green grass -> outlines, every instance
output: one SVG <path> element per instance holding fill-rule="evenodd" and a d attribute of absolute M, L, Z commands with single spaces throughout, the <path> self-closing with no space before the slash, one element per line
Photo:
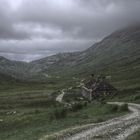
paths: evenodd
<path fill-rule="evenodd" d="M 139 140 L 140 138 L 140 129 L 126 139 L 127 140 Z"/>
<path fill-rule="evenodd" d="M 118 111 L 114 109 L 111 105 L 102 104 L 98 103 L 94 104 L 89 104 L 81 109 L 77 111 L 73 112 L 74 111 L 68 111 L 67 116 L 61 119 L 56 119 L 50 120 L 50 115 L 54 109 L 62 106 L 54 101 L 57 95 L 59 90 L 73 86 L 77 86 L 81 80 L 84 76 L 79 78 L 73 79 L 77 76 L 70 77 L 72 76 L 68 76 L 66 77 L 62 77 L 58 79 L 50 79 L 46 82 L 38 83 L 2 83 L 0 86 L 0 140 L 36 140 L 48 134 L 52 134 L 67 128 L 71 128 L 75 126 L 86 124 L 99 122 L 107 120 L 120 115 L 126 114 L 129 111 Z M 132 94 L 131 90 L 126 91 L 127 90 L 122 90 L 123 97 L 121 94 L 117 95 L 116 100 L 121 99 L 129 101 L 128 100 L 129 95 L 131 95 L 133 100 L 139 102 L 139 93 Z M 69 96 L 64 98 L 70 98 L 75 95 L 75 91 L 77 93 L 76 87 L 72 92 L 74 92 Z M 139 89 L 135 90 L 132 90 L 134 92 L 140 90 Z M 78 93 L 75 97 L 79 97 Z M 79 88 L 78 91 L 79 92 Z"/>
<path fill-rule="evenodd" d="M 134 89 L 126 89 L 118 91 L 118 95 L 117 95 L 113 98 L 109 100 L 114 101 L 129 102 L 136 103 L 140 104 L 140 88 L 136 88 Z"/>
<path fill-rule="evenodd" d="M 126 44 L 122 42 L 118 43 L 114 39 L 114 41 L 106 45 L 110 45 L 109 50 L 108 48 L 99 50 L 99 54 L 95 52 L 95 55 L 93 55 L 94 51 L 90 50 L 89 51 L 84 59 L 79 58 L 75 57 L 68 57 L 68 60 L 62 57 L 62 62 L 65 62 L 66 65 L 57 65 L 47 70 L 47 73 L 53 77 L 48 78 L 44 81 L 35 82 L 20 81 L 6 75 L 0 74 L 0 140 L 35 140 L 45 135 L 54 133 L 62 130 L 66 128 L 70 128 L 78 125 L 91 123 L 92 122 L 100 122 L 126 113 L 129 111 L 123 111 L 127 108 L 118 109 L 118 107 L 110 105 L 97 103 L 95 104 L 89 104 L 81 109 L 76 111 L 68 111 L 66 116 L 62 118 L 50 120 L 50 116 L 53 110 L 63 108 L 62 106 L 54 101 L 57 95 L 59 90 L 65 89 L 70 87 L 74 87 L 78 86 L 81 80 L 84 79 L 87 81 L 93 72 L 96 76 L 100 74 L 111 76 L 110 82 L 119 90 L 118 95 L 110 99 L 107 96 L 106 101 L 124 101 L 129 102 L 140 103 L 140 76 L 139 50 L 137 46 L 140 45 L 132 42 Z M 76 100 L 79 96 L 78 92 L 72 91 L 72 93 L 64 97 L 65 99 L 70 101 Z M 139 131 L 132 135 L 129 140 L 139 138 Z M 75 66 L 68 65 L 74 62 L 74 60 L 78 60 Z M 38 79 L 40 77 L 34 77 Z"/>
<path fill-rule="evenodd" d="M 52 93 L 51 97 L 50 95 L 50 91 L 41 92 L 36 92 L 32 91 L 34 92 L 23 92 L 5 93 L 1 93 L 0 96 L 0 139 L 5 140 L 35 140 L 47 134 L 51 134 L 58 131 L 71 127 L 83 124 L 85 124 L 93 122 L 99 122 L 121 115 L 125 114 L 127 112 L 119 111 L 120 112 L 113 111 L 111 106 L 109 105 L 97 103 L 98 104 L 88 104 L 87 106 L 80 110 L 75 112 L 71 111 L 68 112 L 66 117 L 62 119 L 58 119 L 50 120 L 49 115 L 50 117 L 50 114 L 54 108 L 58 108 L 62 106 L 54 101 L 55 96 L 56 98 L 56 93 Z"/>
<path fill-rule="evenodd" d="M 68 75 L 60 75 L 60 78 L 56 78 L 54 77 L 49 79 L 45 82 L 40 83 L 36 82 L 29 83 L 23 82 L 8 81 L 0 84 L 0 140 L 35 140 L 45 135 L 54 133 L 60 131 L 64 129 L 69 128 L 83 124 L 93 123 L 98 122 L 104 121 L 117 116 L 122 115 L 129 111 L 118 111 L 119 109 L 116 110 L 115 106 L 97 103 L 95 104 L 89 104 L 85 107 L 78 111 L 74 112 L 68 112 L 65 118 L 59 119 L 50 120 L 50 115 L 54 109 L 62 106 L 54 101 L 55 98 L 59 92 L 55 92 L 65 88 L 78 86 L 81 80 L 85 78 L 87 80 L 91 73 L 95 73 L 96 75 L 100 74 L 111 75 L 112 77 L 111 83 L 113 83 L 115 87 L 119 88 L 119 94 L 112 99 L 109 100 L 114 101 L 122 101 L 140 103 L 140 90 L 139 85 L 140 81 L 138 76 L 139 74 L 138 69 L 135 69 L 133 74 L 132 71 L 134 70 L 129 67 L 122 67 L 124 66 L 115 69 L 113 68 L 102 69 L 101 71 L 92 71 L 91 67 L 87 67 L 87 69 L 80 70 L 80 73 L 71 73 Z M 75 100 L 75 90 L 71 92 L 74 92 L 64 97 L 67 99 L 71 98 Z M 76 97 L 79 97 L 79 94 L 77 94 Z"/>

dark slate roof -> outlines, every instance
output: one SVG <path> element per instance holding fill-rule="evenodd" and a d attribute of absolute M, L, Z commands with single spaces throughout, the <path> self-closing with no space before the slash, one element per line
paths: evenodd
<path fill-rule="evenodd" d="M 91 89 L 95 92 L 110 92 L 117 91 L 117 89 L 112 86 L 108 81 L 104 79 L 104 80 L 99 81 L 93 80 L 89 81 L 86 85 L 87 88 Z"/>

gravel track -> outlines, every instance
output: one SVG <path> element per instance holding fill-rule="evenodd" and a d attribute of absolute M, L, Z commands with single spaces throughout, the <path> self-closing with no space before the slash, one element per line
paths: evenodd
<path fill-rule="evenodd" d="M 63 101 L 63 96 L 65 95 L 64 88 L 61 92 L 61 94 L 56 97 L 56 101 L 62 103 Z"/>
<path fill-rule="evenodd" d="M 94 124 L 90 124 L 88 125 L 88 129 L 84 129 L 78 133 L 75 134 L 68 137 L 66 137 L 64 136 L 63 140 L 125 140 L 128 136 L 132 134 L 140 128 L 140 105 L 138 104 L 128 103 L 129 110 L 131 111 L 130 113 L 124 116 L 112 119 L 105 122 Z M 62 92 L 55 100 L 62 103 L 63 101 L 63 97 L 65 93 L 63 89 Z M 120 102 L 108 102 L 108 104 L 114 104 L 121 105 L 125 103 Z M 62 140 L 62 136 L 61 139 Z"/>
<path fill-rule="evenodd" d="M 124 140 L 130 135 L 136 131 L 136 130 L 140 128 L 140 105 L 131 103 L 128 103 L 129 109 L 131 112 L 128 114 L 124 116 L 113 119 L 107 121 L 102 123 L 98 123 L 93 125 L 94 124 L 91 124 L 91 128 L 87 129 L 68 137 L 66 137 L 62 140 Z M 109 104 L 115 104 L 120 105 L 124 103 L 116 102 L 109 102 Z"/>

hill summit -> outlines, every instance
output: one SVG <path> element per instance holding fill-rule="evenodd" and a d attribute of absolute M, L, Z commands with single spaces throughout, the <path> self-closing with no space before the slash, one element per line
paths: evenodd
<path fill-rule="evenodd" d="M 120 30 L 113 33 L 99 42 L 94 44 L 94 45 L 84 51 L 71 53 L 62 53 L 51 56 L 38 60 L 28 63 L 21 62 L 15 61 L 11 61 L 0 56 L 0 72 L 6 74 L 10 75 L 19 79 L 30 80 L 37 80 L 35 81 L 45 80 L 49 77 L 63 77 L 67 76 L 68 77 L 77 76 L 84 77 L 92 73 L 99 74 L 97 73 L 102 73 L 106 75 L 112 75 L 115 83 L 119 85 L 120 83 L 116 83 L 122 81 L 123 85 L 130 83 L 136 86 L 140 81 L 139 77 L 140 73 L 139 71 L 140 65 L 140 26 L 134 26 L 136 27 L 131 27 Z"/>

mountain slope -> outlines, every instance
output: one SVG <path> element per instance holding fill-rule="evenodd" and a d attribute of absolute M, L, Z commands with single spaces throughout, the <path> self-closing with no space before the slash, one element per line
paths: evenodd
<path fill-rule="evenodd" d="M 89 75 L 91 73 L 95 73 L 97 74 L 104 73 L 112 76 L 115 82 L 130 80 L 133 82 L 138 81 L 140 81 L 138 77 L 139 77 L 140 71 L 139 73 L 140 63 L 140 26 L 129 28 L 128 28 L 115 32 L 101 41 L 101 42 L 95 44 L 88 49 L 82 52 L 74 53 L 68 53 L 60 54 L 34 61 L 30 63 L 33 65 L 39 66 L 35 68 L 41 69 L 40 70 L 40 74 L 46 73 L 47 74 L 61 76 L 59 75 L 66 76 L 71 75 L 75 76 L 79 75 L 80 77 Z"/>
<path fill-rule="evenodd" d="M 28 64 L 24 62 L 16 61 L 9 60 L 3 57 L 0 57 L 0 71 L 1 73 L 11 75 L 13 77 L 17 77 L 22 79 L 24 76 L 24 74 L 25 76 L 27 71 L 28 73 Z"/>
<path fill-rule="evenodd" d="M 61 77 L 61 81 L 66 77 L 87 77 L 90 73 L 100 74 L 102 73 L 107 75 L 111 75 L 114 82 L 119 85 L 125 85 L 127 83 L 137 86 L 140 81 L 139 77 L 140 73 L 139 71 L 140 65 L 140 26 L 134 26 L 136 27 L 131 27 L 121 30 L 115 32 L 110 35 L 102 40 L 102 41 L 95 44 L 88 49 L 84 51 L 80 52 L 68 53 L 62 53 L 51 56 L 38 60 L 28 63 L 13 61 L 8 60 L 4 58 L 0 58 L 0 72 L 7 73 L 17 78 L 27 80 L 44 80 L 49 78 L 47 77 Z"/>
<path fill-rule="evenodd" d="M 126 63 L 130 63 L 139 59 L 140 51 L 140 46 L 139 48 L 140 42 L 140 25 L 139 27 L 130 29 L 129 28 L 124 30 L 118 31 L 112 34 L 100 42 L 93 45 L 93 46 L 86 50 L 82 52 L 76 53 L 68 53 L 60 54 L 45 58 L 32 62 L 32 64 L 39 64 L 43 69 L 44 70 L 45 68 L 49 70 L 47 71 L 54 70 L 53 72 L 58 71 L 59 71 L 59 68 L 61 69 L 60 71 L 62 71 L 62 65 L 64 69 L 65 68 L 68 67 L 68 69 L 74 66 L 79 67 L 80 64 L 80 67 L 88 64 L 88 66 L 94 66 L 97 68 L 103 68 L 108 65 L 122 65 Z M 46 67 L 42 67 L 45 66 L 46 64 Z M 121 64 L 120 62 L 121 60 Z"/>

